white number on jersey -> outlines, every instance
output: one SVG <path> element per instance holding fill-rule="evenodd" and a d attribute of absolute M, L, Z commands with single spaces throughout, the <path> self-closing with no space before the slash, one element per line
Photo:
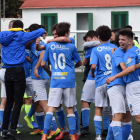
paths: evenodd
<path fill-rule="evenodd" d="M 112 70 L 111 57 L 109 54 L 106 54 L 105 57 L 106 63 L 106 67 L 108 70 Z"/>
<path fill-rule="evenodd" d="M 65 55 L 62 53 L 61 52 L 58 56 L 58 63 L 57 65 L 56 58 L 56 53 L 53 53 L 53 57 L 55 62 L 55 69 L 58 69 L 59 66 L 60 69 L 64 69 L 65 67 L 66 62 Z M 61 62 L 61 57 L 62 59 L 62 65 Z"/>

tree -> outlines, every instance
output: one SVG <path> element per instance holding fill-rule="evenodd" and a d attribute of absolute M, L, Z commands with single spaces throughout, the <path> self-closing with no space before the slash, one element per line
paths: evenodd
<path fill-rule="evenodd" d="M 25 2 L 22 0 L 5 0 L 5 16 L 6 18 L 11 17 L 17 18 L 18 16 L 17 17 L 18 14 L 22 16 L 22 10 L 18 8 L 20 8 L 20 6 Z M 1 0 L 2 4 L 1 2 L 1 12 L 3 18 L 3 0 Z"/>

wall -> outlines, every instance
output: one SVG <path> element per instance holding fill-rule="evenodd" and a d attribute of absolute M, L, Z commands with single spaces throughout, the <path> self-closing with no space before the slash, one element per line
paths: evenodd
<path fill-rule="evenodd" d="M 97 27 L 101 25 L 108 25 L 111 29 L 111 11 L 129 11 L 129 25 L 131 25 L 132 26 L 134 31 L 139 38 L 139 43 L 140 41 L 140 18 L 137 17 L 139 17 L 140 9 L 137 5 L 137 7 L 132 6 L 134 7 L 118 7 L 100 8 L 96 7 L 92 8 L 72 8 L 56 9 L 58 8 L 52 9 L 24 9 L 22 10 L 23 14 L 22 13 L 23 20 L 25 27 L 28 27 L 30 24 L 35 23 L 41 24 L 41 13 L 58 13 L 58 22 L 66 21 L 71 23 L 71 31 L 74 32 L 77 30 L 77 13 L 93 13 L 93 30 L 96 30 Z M 71 33 L 70 35 L 72 38 L 75 34 L 76 37 L 76 33 Z M 77 44 L 77 37 L 76 39 L 76 46 Z M 51 38 L 53 37 L 48 37 Z"/>
<path fill-rule="evenodd" d="M 9 24 L 10 21 L 13 20 L 21 20 L 22 22 L 22 19 L 20 18 L 1 18 L 1 31 L 3 31 L 8 30 Z"/>

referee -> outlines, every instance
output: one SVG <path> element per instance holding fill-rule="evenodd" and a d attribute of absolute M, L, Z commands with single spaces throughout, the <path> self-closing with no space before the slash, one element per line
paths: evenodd
<path fill-rule="evenodd" d="M 19 117 L 20 113 L 20 110 L 23 103 L 23 97 L 25 89 L 26 82 L 25 81 L 25 74 L 23 65 L 25 61 L 25 49 L 26 43 L 27 43 L 32 40 L 36 39 L 40 36 L 44 34 L 45 30 L 41 28 L 33 32 L 29 33 L 24 32 L 23 27 L 23 22 L 19 20 L 15 20 L 13 24 L 13 28 L 8 31 L 4 31 L 0 33 L 0 42 L 2 45 L 2 58 L 6 68 L 5 77 L 5 82 L 7 99 L 6 106 L 4 112 L 3 122 L 2 126 L 3 132 L 2 137 L 5 139 L 9 137 L 13 138 L 15 140 L 20 140 L 22 139 L 18 138 L 16 130 Z M 8 130 L 9 120 L 12 107 L 14 102 L 15 102 L 12 117 L 10 130 Z"/>

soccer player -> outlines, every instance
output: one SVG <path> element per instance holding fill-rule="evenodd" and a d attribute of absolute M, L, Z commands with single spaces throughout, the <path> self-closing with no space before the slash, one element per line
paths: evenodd
<path fill-rule="evenodd" d="M 62 98 L 63 96 L 63 100 L 65 104 L 67 113 L 69 127 L 70 137 L 71 140 L 75 140 L 75 134 L 76 126 L 75 117 L 74 113 L 73 108 L 76 104 L 75 76 L 74 60 L 76 62 L 75 67 L 79 67 L 82 63 L 76 48 L 72 43 L 63 43 L 51 42 L 47 47 L 41 64 L 46 72 L 51 76 L 51 80 L 49 96 L 48 105 L 49 106 L 48 111 L 45 118 L 44 130 L 43 133 L 42 140 L 46 140 L 49 131 L 52 118 L 54 111 L 55 113 L 56 108 L 60 106 Z M 57 27 L 56 28 L 56 32 L 58 36 L 63 36 L 68 37 L 69 33 L 70 24 L 65 22 L 63 23 L 59 23 Z M 46 63 L 49 60 L 51 64 L 51 71 L 48 70 Z"/>
<path fill-rule="evenodd" d="M 108 101 L 106 88 L 107 88 L 106 80 L 111 73 L 112 68 L 111 59 L 111 50 L 116 47 L 114 44 L 108 43 L 109 38 L 110 40 L 111 35 L 111 31 L 109 27 L 107 26 L 102 26 L 98 27 L 96 31 L 97 31 L 99 40 L 100 40 L 101 44 L 99 47 L 95 47 L 92 51 L 90 60 L 91 68 L 91 75 L 94 75 L 94 70 L 95 72 L 95 82 L 96 86 L 95 97 L 95 110 L 94 123 L 96 132 L 96 136 L 95 140 L 100 140 L 102 139 L 101 132 L 102 126 L 101 128 L 102 118 L 102 111 L 103 107 L 108 107 Z"/>
<path fill-rule="evenodd" d="M 5 82 L 7 99 L 6 106 L 4 112 L 3 123 L 2 127 L 3 131 L 2 137 L 5 138 L 7 138 L 9 136 L 15 139 L 16 140 L 20 140 L 20 138 L 18 138 L 16 130 L 19 117 L 20 113 L 20 110 L 23 103 L 23 97 L 25 89 L 26 84 L 25 83 L 25 74 L 23 65 L 25 61 L 25 47 L 26 43 L 30 41 L 39 37 L 39 36 L 44 34 L 44 29 L 40 29 L 31 33 L 25 33 L 23 30 L 23 25 L 22 21 L 18 20 L 15 20 L 13 24 L 13 28 L 8 31 L 4 31 L 0 33 L 0 42 L 2 45 L 2 58 L 5 65 L 6 70 L 5 75 Z M 8 131 L 9 120 L 10 116 L 11 110 L 13 106 L 14 100 L 15 102 L 15 103 L 12 116 L 10 131 Z"/>
<path fill-rule="evenodd" d="M 108 85 L 108 90 L 107 90 L 111 106 L 112 107 L 113 117 L 111 125 L 110 125 L 108 133 L 107 138 L 106 140 L 127 140 L 129 135 L 131 131 L 131 117 L 128 105 L 126 99 L 126 93 L 125 88 L 126 90 L 125 83 L 122 77 L 115 80 Z M 121 48 L 117 48 L 119 49 L 116 49 L 112 56 L 112 71 L 111 76 L 113 76 L 120 72 L 124 69 L 126 68 L 123 58 L 125 53 L 124 52 Z M 122 129 L 121 130 L 122 123 L 123 125 Z"/>
<path fill-rule="evenodd" d="M 44 54 L 44 51 L 36 51 L 35 48 L 36 41 L 35 41 L 33 42 L 32 42 L 30 47 L 31 53 L 31 58 L 32 76 L 32 82 L 34 94 L 34 103 L 35 113 L 38 125 L 38 129 L 33 132 L 29 133 L 32 135 L 42 134 L 43 133 L 44 123 L 44 112 L 46 113 L 48 108 L 47 103 L 47 94 L 46 90 L 47 86 L 49 83 L 50 79 L 48 75 L 42 68 L 40 65 L 41 65 L 42 58 Z M 36 24 L 32 24 L 29 28 L 30 32 L 36 30 L 41 27 L 45 28 L 45 26 Z M 53 130 L 57 132 L 57 135 L 60 131 L 60 130 L 57 125 L 54 116 L 53 118 L 53 122 L 52 120 L 53 128 L 50 129 Z M 37 69 L 40 76 L 37 79 L 36 76 L 34 75 L 34 71 Z M 40 45 L 44 45 L 45 44 L 41 41 L 42 44 Z"/>
<path fill-rule="evenodd" d="M 70 133 L 69 132 L 69 131 L 66 125 L 65 118 L 64 109 L 63 111 L 62 102 L 61 104 L 57 109 L 56 107 L 56 111 L 55 111 L 57 119 L 61 128 L 61 131 L 58 137 L 56 137 L 56 140 L 64 139 L 63 138 L 64 136 Z M 75 44 L 75 40 L 72 38 L 63 36 L 59 37 L 58 36 L 56 33 L 56 28 L 58 24 L 54 24 L 51 29 L 53 34 L 54 39 L 51 39 L 47 41 L 47 43 L 55 41 L 53 42 L 64 42 L 71 43 Z M 76 138 L 77 140 L 80 136 L 79 129 L 79 117 L 78 112 L 75 106 L 74 109 L 74 113 L 76 117 Z M 45 47 L 43 45 L 39 45 L 37 42 L 38 46 L 34 47 L 38 50 L 43 50 L 41 49 L 45 50 Z M 52 138 L 54 137 L 52 136 L 56 133 L 53 131 L 51 131 L 49 136 L 47 137 Z M 38 41 L 40 40 L 38 37 Z"/>
<path fill-rule="evenodd" d="M 135 65 L 140 63 L 140 51 L 137 47 L 133 46 L 133 35 L 132 31 L 130 31 L 125 29 L 120 31 L 119 32 L 120 36 L 119 37 L 119 41 L 121 49 L 124 50 L 125 53 L 123 59 L 125 64 L 127 68 L 125 69 L 121 72 L 117 74 L 112 77 L 109 77 L 106 81 L 108 84 L 113 81 L 117 78 L 123 77 L 123 79 L 126 84 L 126 96 L 127 100 L 131 115 L 134 116 L 137 123 L 140 124 L 140 107 L 139 109 L 140 101 L 140 97 L 139 88 L 140 84 L 139 77 L 139 73 L 140 69 L 136 69 L 136 67 Z"/>
<path fill-rule="evenodd" d="M 110 43 L 115 44 L 115 42 L 116 34 L 117 34 L 119 30 L 122 30 L 119 28 L 115 28 L 111 30 L 111 32 Z"/>
<path fill-rule="evenodd" d="M 89 70 L 88 74 L 89 73 L 86 81 L 84 85 L 81 97 L 81 105 L 82 109 L 81 110 L 82 114 L 81 118 L 82 116 L 82 123 L 81 136 L 89 135 L 90 134 L 89 125 L 90 108 L 89 103 L 93 102 L 94 104 L 95 90 L 95 78 L 91 77 L 90 72 Z M 98 45 L 100 45 L 100 43 L 98 40 L 98 33 L 95 31 L 91 30 L 89 31 L 88 31 L 84 37 L 84 38 L 86 42 L 97 41 L 99 42 Z M 95 46 L 93 46 L 91 47 L 87 49 L 86 48 L 86 52 L 85 57 L 83 61 L 83 65 L 85 66 L 89 65 L 91 52 L 92 52 L 93 47 L 97 47 Z"/>
<path fill-rule="evenodd" d="M 33 106 L 31 105 L 32 101 L 33 91 L 32 85 L 31 72 L 31 62 L 30 55 L 30 51 L 26 49 L 25 52 L 26 50 L 26 59 L 27 59 L 24 64 L 25 75 L 26 79 L 26 87 L 24 95 L 24 103 L 22 107 L 26 106 L 25 107 L 25 109 L 26 115 L 30 112 L 30 108 L 31 110 Z M 31 124 L 29 123 L 27 123 L 28 127 L 32 129 L 34 128 L 38 128 L 38 127 L 35 122 L 32 114 L 31 116 Z M 24 118 L 26 122 L 26 116 Z"/>

